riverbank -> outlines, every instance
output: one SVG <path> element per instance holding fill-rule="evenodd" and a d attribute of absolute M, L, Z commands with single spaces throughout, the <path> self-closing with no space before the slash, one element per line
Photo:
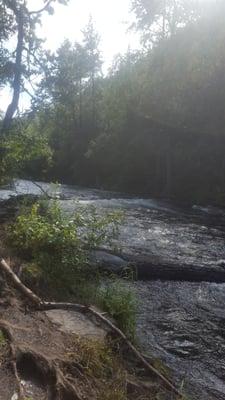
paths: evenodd
<path fill-rule="evenodd" d="M 219 348 L 223 349 L 224 344 L 223 323 L 223 310 L 225 306 L 224 290 L 224 284 L 201 282 L 162 281 L 140 281 L 132 284 L 132 290 L 135 290 L 138 299 L 137 334 L 143 351 L 155 359 L 162 359 L 170 368 L 173 380 L 179 386 L 184 385 L 189 397 L 198 400 L 222 400 L 225 395 L 223 377 L 225 361 L 223 352 L 218 351 Z M 132 260 L 144 261 L 150 265 L 149 260 L 157 261 L 156 265 L 191 266 L 197 265 L 204 272 L 204 268 L 214 268 L 218 261 L 225 259 L 225 233 L 224 214 L 214 210 L 182 209 L 151 199 L 143 199 L 123 198 L 113 193 L 94 191 L 87 189 L 68 187 L 64 186 L 60 188 L 63 198 L 60 202 L 62 208 L 67 215 L 71 215 L 76 208 L 77 204 L 96 206 L 100 214 L 106 210 L 122 209 L 124 213 L 124 219 L 121 227 L 117 247 Z M 41 190 L 30 182 L 18 182 L 16 194 L 29 193 L 41 194 Z M 50 191 L 50 185 L 44 184 L 43 188 Z"/>
<path fill-rule="evenodd" d="M 142 400 L 162 398 L 166 400 L 171 399 L 171 396 L 156 379 L 147 376 L 129 354 L 128 350 L 120 346 L 120 351 L 113 349 L 115 343 L 107 331 L 100 327 L 93 321 L 86 316 L 73 312 L 73 324 L 65 325 L 65 321 L 68 320 L 68 312 L 64 312 L 63 316 L 64 322 L 61 326 L 55 316 L 63 315 L 58 310 L 55 315 L 41 311 L 35 311 L 30 309 L 26 298 L 13 289 L 9 282 L 4 281 L 4 286 L 1 290 L 0 305 L 0 358 L 1 362 L 0 381 L 0 399 L 9 400 L 15 399 L 22 400 L 28 399 L 37 400 L 45 399 L 76 400 L 90 399 L 99 400 L 103 398 L 109 400 Z"/>
<path fill-rule="evenodd" d="M 0 307 L 0 329 L 2 333 L 2 347 L 4 351 L 2 355 L 2 363 L 5 367 L 0 375 L 0 383 L 7 379 L 10 383 L 9 388 L 1 393 L 2 399 L 24 399 L 28 396 L 38 400 L 46 398 L 48 392 L 48 399 L 98 399 L 117 400 L 150 399 L 171 399 L 171 393 L 164 389 L 164 385 L 153 376 L 149 377 L 129 353 L 129 348 L 118 342 L 115 351 L 115 337 L 107 330 L 100 328 L 96 322 L 76 313 L 68 314 L 68 311 L 57 311 L 53 314 L 33 313 L 26 298 L 13 289 L 3 273 Z M 7 224 L 0 225 L 1 239 L 1 253 L 9 256 L 8 261 L 15 272 L 20 270 L 20 266 L 26 260 L 15 258 L 10 248 L 5 246 L 4 235 L 7 229 Z M 5 203 L 5 209 L 10 211 L 10 219 L 13 215 L 12 209 L 17 210 L 17 202 L 11 201 Z M 13 373 L 7 370 L 8 356 L 12 352 L 16 355 L 13 362 Z M 66 378 L 68 373 L 70 378 Z M 22 336 L 18 333 L 23 332 Z"/>

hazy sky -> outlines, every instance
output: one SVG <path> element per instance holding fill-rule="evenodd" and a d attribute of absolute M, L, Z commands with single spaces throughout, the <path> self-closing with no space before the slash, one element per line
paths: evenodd
<path fill-rule="evenodd" d="M 46 46 L 52 49 L 57 48 L 64 38 L 68 38 L 73 41 L 81 39 L 81 30 L 88 22 L 90 15 L 92 15 L 97 30 L 101 37 L 101 41 L 100 45 L 104 58 L 108 64 L 116 53 L 126 51 L 129 45 L 133 48 L 138 47 L 138 37 L 132 32 L 126 32 L 131 21 L 131 13 L 129 13 L 130 5 L 130 0 L 70 0 L 68 6 L 56 5 L 54 16 L 47 16 L 43 17 L 43 26 L 41 30 L 42 35 L 47 37 Z M 37 3 L 41 3 L 41 0 L 29 0 L 36 10 Z"/>
<path fill-rule="evenodd" d="M 59 5 L 61 4 L 54 5 L 55 13 L 51 16 L 46 13 L 43 14 L 42 21 L 42 26 L 38 28 L 38 34 L 46 39 L 45 47 L 54 50 L 67 38 L 73 41 L 80 41 L 82 37 L 81 31 L 88 22 L 90 16 L 92 16 L 95 24 L 96 29 L 99 33 L 101 38 L 100 49 L 105 63 L 103 67 L 105 72 L 108 68 L 115 54 L 125 52 L 129 46 L 132 48 L 137 48 L 139 43 L 138 35 L 133 32 L 127 32 L 129 26 L 132 20 L 132 16 L 129 12 L 130 6 L 130 0 L 70 0 L 67 6 Z M 10 94 L 9 90 L 4 90 L 0 92 L 0 110 L 5 110 L 10 98 Z M 43 0 L 29 0 L 29 9 L 36 10 L 43 6 Z M 27 95 L 22 96 L 21 106 L 27 107 Z"/>

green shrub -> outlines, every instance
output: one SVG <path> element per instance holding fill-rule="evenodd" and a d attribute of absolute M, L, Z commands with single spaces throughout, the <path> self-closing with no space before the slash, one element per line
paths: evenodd
<path fill-rule="evenodd" d="M 95 209 L 80 208 L 72 217 L 66 217 L 61 210 L 58 202 L 54 201 L 46 205 L 46 203 L 40 202 L 33 204 L 31 208 L 23 208 L 21 215 L 18 216 L 15 223 L 9 229 L 9 235 L 10 244 L 20 253 L 24 256 L 29 257 L 34 263 L 40 267 L 44 279 L 50 284 L 61 290 L 66 290 L 81 281 L 87 279 L 87 275 L 94 274 L 94 271 L 88 267 L 87 257 L 89 249 L 94 248 L 102 244 L 111 242 L 117 233 L 120 217 L 118 213 L 112 213 L 99 217 Z"/>
<path fill-rule="evenodd" d="M 50 290 L 57 294 L 57 298 L 64 298 L 73 295 L 79 302 L 96 304 L 114 318 L 122 330 L 132 338 L 134 338 L 136 317 L 136 301 L 130 289 L 120 281 L 112 278 L 107 280 L 107 284 L 102 286 L 99 272 L 89 266 L 88 261 L 88 250 L 106 243 L 112 243 L 113 238 L 117 236 L 121 213 L 108 213 L 100 217 L 94 208 L 79 208 L 73 216 L 69 218 L 62 212 L 57 201 L 52 202 L 40 201 L 28 208 L 23 206 L 21 213 L 10 227 L 8 236 L 11 244 L 17 252 L 28 258 L 29 262 L 24 269 L 23 274 L 24 278 L 29 285 L 36 286 L 36 282 L 44 282 Z"/>
<path fill-rule="evenodd" d="M 117 323 L 119 328 L 128 336 L 133 340 L 135 336 L 136 321 L 137 305 L 137 301 L 135 296 L 132 290 L 127 287 L 122 281 L 116 280 L 112 282 L 108 282 L 105 286 L 100 288 L 99 293 L 99 297 L 98 302 L 100 307 L 110 315 L 114 318 Z"/>

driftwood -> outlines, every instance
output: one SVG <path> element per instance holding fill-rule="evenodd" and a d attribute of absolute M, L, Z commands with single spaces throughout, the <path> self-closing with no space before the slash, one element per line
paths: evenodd
<path fill-rule="evenodd" d="M 55 200 L 59 198 L 56 196 L 51 196 L 46 190 L 45 191 L 41 185 L 34 181 L 30 181 L 33 182 L 31 183 L 38 187 L 47 199 L 51 200 Z"/>
<path fill-rule="evenodd" d="M 112 331 L 116 333 L 126 344 L 130 350 L 142 364 L 145 368 L 156 376 L 162 381 L 166 388 L 175 393 L 178 397 L 182 398 L 183 396 L 175 386 L 165 377 L 156 369 L 150 364 L 149 364 L 140 352 L 128 339 L 125 334 L 108 319 L 91 307 L 89 307 L 89 310 L 91 314 L 92 314 L 99 319 L 106 325 L 112 329 Z"/>
<path fill-rule="evenodd" d="M 181 392 L 164 376 L 146 360 L 139 350 L 131 343 L 123 332 L 114 324 L 101 313 L 96 310 L 91 306 L 87 306 L 69 303 L 65 303 L 43 302 L 40 306 L 41 310 L 61 309 L 66 310 L 71 310 L 83 312 L 88 312 L 99 320 L 105 325 L 111 329 L 120 339 L 122 339 L 129 349 L 140 363 L 149 371 L 159 378 L 163 383 L 165 387 L 174 393 L 180 398 L 184 397 Z"/>
<path fill-rule="evenodd" d="M 35 294 L 21 282 L 21 280 L 17 277 L 9 266 L 4 259 L 1 259 L 0 266 L 8 278 L 20 292 L 22 294 L 34 305 L 36 309 L 41 311 L 54 309 L 75 310 L 73 311 L 85 312 L 89 313 L 94 316 L 113 331 L 127 346 L 132 353 L 136 358 L 146 369 L 152 373 L 161 380 L 165 387 L 181 398 L 183 397 L 182 393 L 164 376 L 146 360 L 139 350 L 132 344 L 123 332 L 101 313 L 91 306 L 87 306 L 78 304 L 68 303 L 61 303 L 47 302 L 43 301 Z"/>

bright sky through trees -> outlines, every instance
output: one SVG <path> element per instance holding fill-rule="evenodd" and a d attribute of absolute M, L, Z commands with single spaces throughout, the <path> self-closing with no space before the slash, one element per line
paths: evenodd
<path fill-rule="evenodd" d="M 93 19 L 97 30 L 101 38 L 100 47 L 104 61 L 103 70 L 106 72 L 115 54 L 120 53 L 125 53 L 128 47 L 137 48 L 139 43 L 138 35 L 128 29 L 133 17 L 129 14 L 130 6 L 130 0 L 115 0 L 111 1 L 103 0 L 70 0 L 69 4 L 65 6 L 58 4 L 54 6 L 55 11 L 54 15 L 49 15 L 45 13 L 42 18 L 42 25 L 39 29 L 38 34 L 46 39 L 45 47 L 54 51 L 59 47 L 63 40 L 67 38 L 71 41 L 80 41 L 82 37 L 82 30 L 88 22 L 91 15 Z M 6 89 L 0 93 L 0 111 L 5 109 L 10 98 L 9 91 Z M 40 0 L 29 0 L 30 5 L 30 9 L 36 10 L 42 7 L 44 1 Z M 21 104 L 26 106 L 27 102 L 27 95 L 21 97 Z"/>
<path fill-rule="evenodd" d="M 43 22 L 42 33 L 47 39 L 46 44 L 47 48 L 56 49 L 65 37 L 73 41 L 81 39 L 81 31 L 88 22 L 90 15 L 92 16 L 97 30 L 101 37 L 101 49 L 107 64 L 109 64 L 115 54 L 121 52 L 125 52 L 129 46 L 135 49 L 138 45 L 138 36 L 131 32 L 127 32 L 131 19 L 131 14 L 129 13 L 130 5 L 130 0 L 115 0 L 111 1 L 103 0 L 70 0 L 67 7 L 60 5 L 55 5 L 55 14 L 52 16 L 44 15 Z M 30 0 L 34 5 L 38 2 L 35 0 Z"/>
<path fill-rule="evenodd" d="M 93 19 L 96 29 L 101 37 L 100 48 L 104 62 L 102 71 L 106 72 L 111 63 L 114 56 L 119 53 L 124 53 L 128 48 L 135 49 L 139 47 L 139 36 L 135 32 L 128 29 L 134 19 L 130 12 L 131 0 L 70 0 L 69 4 L 65 6 L 58 4 L 54 5 L 55 12 L 54 15 L 43 14 L 42 19 L 42 25 L 37 32 L 41 37 L 46 38 L 45 47 L 54 51 L 59 47 L 63 40 L 67 38 L 72 42 L 81 40 L 82 36 L 82 30 L 88 22 L 91 15 Z M 4 89 L 0 94 L 0 110 L 5 110 L 10 98 L 9 89 Z M 29 8 L 35 10 L 40 9 L 44 4 L 43 0 L 28 0 Z M 27 95 L 22 95 L 20 104 L 26 107 L 27 101 Z M 206 5 L 213 0 L 198 0 Z"/>

